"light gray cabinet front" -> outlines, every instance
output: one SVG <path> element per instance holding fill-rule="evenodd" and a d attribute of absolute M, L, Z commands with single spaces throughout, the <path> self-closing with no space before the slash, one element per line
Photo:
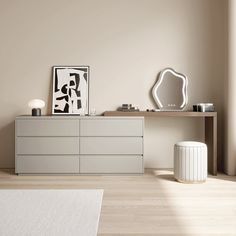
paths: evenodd
<path fill-rule="evenodd" d="M 34 118 L 36 119 L 32 119 L 18 120 L 16 122 L 16 136 L 46 136 L 44 137 L 53 136 L 79 136 L 79 120 L 73 120 L 55 119 L 49 120 L 51 119 L 40 119 Z"/>
<path fill-rule="evenodd" d="M 107 118 L 109 119 L 87 119 L 81 120 L 80 125 L 80 135 L 83 136 L 136 136 L 143 136 L 143 120 L 141 119 L 111 119 Z"/>
<path fill-rule="evenodd" d="M 140 137 L 81 137 L 80 140 L 80 154 L 143 154 L 143 145 L 142 138 Z"/>
<path fill-rule="evenodd" d="M 68 155 L 79 154 L 79 138 L 77 137 L 24 137 L 19 137 L 18 136 L 17 141 L 16 151 L 18 155 L 32 154 L 36 155 L 59 154 Z"/>
<path fill-rule="evenodd" d="M 40 174 L 41 173 L 79 173 L 79 157 L 77 156 L 53 156 L 55 155 L 49 156 L 36 156 L 31 155 L 27 156 L 21 156 L 16 158 L 16 173 L 26 173 L 24 174 L 36 173 Z"/>
<path fill-rule="evenodd" d="M 107 156 L 102 155 L 96 156 L 92 155 L 86 156 L 81 155 L 83 156 L 80 156 L 80 173 L 143 173 L 143 157 L 141 156 L 137 156 L 133 155 L 131 156 L 121 155 L 123 156 L 116 155 L 112 156 L 112 155 Z"/>

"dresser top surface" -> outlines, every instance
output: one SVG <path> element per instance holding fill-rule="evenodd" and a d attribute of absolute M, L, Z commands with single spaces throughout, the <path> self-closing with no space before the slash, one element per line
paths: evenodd
<path fill-rule="evenodd" d="M 118 119 L 122 120 L 123 119 L 139 119 L 143 120 L 145 118 L 142 116 L 129 117 L 121 116 L 111 116 L 113 117 L 107 116 L 80 116 L 76 115 L 68 116 L 61 115 L 43 116 L 39 116 L 21 115 L 23 116 L 18 116 L 17 115 L 16 120 L 55 120 L 53 119 L 58 120 L 62 119 L 65 120 L 83 120 L 87 119 L 85 120 L 100 120 L 98 119 L 105 120 L 105 119 L 108 120 L 114 119 L 114 120 Z"/>

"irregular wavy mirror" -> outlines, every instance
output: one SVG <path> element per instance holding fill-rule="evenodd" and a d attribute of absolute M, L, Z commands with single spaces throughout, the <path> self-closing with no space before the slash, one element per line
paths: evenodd
<path fill-rule="evenodd" d="M 152 90 L 152 95 L 160 110 L 166 111 L 175 110 L 183 110 L 187 104 L 188 97 L 187 96 L 187 87 L 188 81 L 186 76 L 170 68 L 165 68 L 167 69 L 162 70 L 157 81 L 154 86 Z"/>

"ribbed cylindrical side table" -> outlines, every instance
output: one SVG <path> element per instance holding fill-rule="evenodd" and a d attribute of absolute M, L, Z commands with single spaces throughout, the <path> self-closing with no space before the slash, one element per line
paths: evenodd
<path fill-rule="evenodd" d="M 206 144 L 200 142 L 186 141 L 182 141 L 184 142 L 179 142 L 175 144 L 174 149 L 174 176 L 177 181 L 184 183 L 198 183 L 205 182 L 207 178 L 207 148 Z"/>

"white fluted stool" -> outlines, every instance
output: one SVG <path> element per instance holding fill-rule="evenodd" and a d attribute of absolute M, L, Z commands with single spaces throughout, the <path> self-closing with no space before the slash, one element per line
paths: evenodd
<path fill-rule="evenodd" d="M 179 142 L 175 144 L 174 149 L 174 176 L 177 181 L 184 183 L 198 183 L 205 182 L 207 178 L 207 148 L 206 144 L 200 142 L 186 141 L 182 141 L 184 142 Z"/>

